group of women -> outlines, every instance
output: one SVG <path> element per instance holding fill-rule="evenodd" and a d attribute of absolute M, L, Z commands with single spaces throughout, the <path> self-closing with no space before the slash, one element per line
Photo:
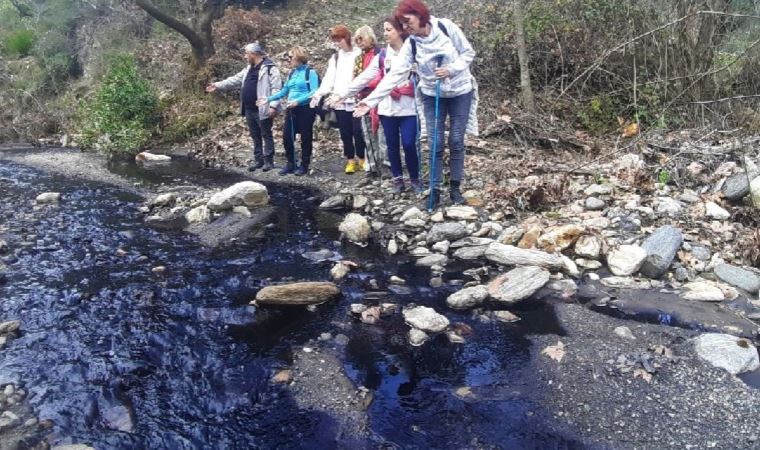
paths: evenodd
<path fill-rule="evenodd" d="M 259 101 L 260 106 L 286 97 L 288 112 L 284 127 L 284 142 L 288 163 L 281 173 L 308 172 L 312 146 L 312 129 L 318 108 L 332 109 L 339 129 L 346 161 L 345 173 L 353 173 L 358 170 L 379 171 L 385 157 L 381 154 L 378 136 L 379 125 L 382 125 L 395 192 L 405 191 L 406 187 L 403 177 L 401 151 L 402 147 L 411 189 L 418 194 L 426 189 L 420 178 L 421 165 L 418 139 L 421 121 L 425 123 L 430 144 L 430 182 L 429 205 L 435 208 L 441 201 L 441 187 L 446 118 L 449 117 L 449 193 L 451 201 L 457 205 L 464 202 L 460 189 L 464 170 L 464 138 L 468 123 L 474 115 L 472 105 L 475 83 L 469 68 L 475 52 L 460 28 L 450 20 L 431 16 L 428 7 L 420 0 L 401 0 L 393 16 L 386 19 L 383 25 L 386 48 L 378 49 L 372 28 L 364 26 L 352 35 L 346 26 L 338 25 L 330 30 L 330 37 L 337 48 L 319 85 L 302 47 L 294 47 L 288 53 L 292 71 L 282 89 L 274 95 Z M 293 136 L 301 134 L 301 164 L 297 168 Z"/>

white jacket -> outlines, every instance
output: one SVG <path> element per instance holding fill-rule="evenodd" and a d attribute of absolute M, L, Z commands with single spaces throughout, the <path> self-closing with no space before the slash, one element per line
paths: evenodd
<path fill-rule="evenodd" d="M 346 97 L 345 101 L 333 108 L 337 110 L 353 111 L 356 103 L 354 97 L 347 97 L 347 91 L 354 78 L 354 67 L 356 58 L 363 53 L 359 47 L 355 47 L 350 51 L 345 51 L 341 49 L 337 53 L 337 57 L 331 56 L 328 62 L 328 66 L 322 80 L 321 84 L 314 97 L 320 98 L 326 95 L 335 94 Z"/>
<path fill-rule="evenodd" d="M 417 112 L 414 97 L 403 95 L 399 100 L 395 100 L 390 95 L 380 101 L 378 105 L 378 112 L 380 116 L 395 117 L 417 116 Z M 348 96 L 354 96 L 360 92 L 373 80 L 377 77 L 380 71 L 380 58 L 377 54 L 372 60 L 369 66 L 359 75 L 355 78 L 348 89 Z M 398 53 L 389 45 L 385 48 L 384 71 L 386 75 L 393 69 L 394 61 L 398 64 Z M 404 73 L 407 80 L 409 76 L 409 69 Z M 409 81 L 400 83 L 399 87 L 409 83 Z"/>

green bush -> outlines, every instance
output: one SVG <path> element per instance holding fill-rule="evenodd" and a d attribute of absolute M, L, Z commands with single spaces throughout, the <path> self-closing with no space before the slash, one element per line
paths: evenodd
<path fill-rule="evenodd" d="M 92 99 L 83 103 L 80 113 L 80 122 L 84 146 L 98 149 L 112 156 L 135 154 L 148 140 L 152 135 L 151 124 L 156 121 L 158 104 L 156 95 L 147 81 L 139 74 L 134 59 L 129 56 L 119 56 L 114 58 L 110 65 L 110 69 Z"/>
<path fill-rule="evenodd" d="M 583 127 L 595 135 L 602 135 L 615 130 L 619 125 L 617 120 L 619 107 L 617 101 L 613 98 L 607 95 L 601 94 L 591 98 L 590 102 L 578 113 L 578 119 Z"/>
<path fill-rule="evenodd" d="M 5 47 L 10 54 L 20 57 L 25 57 L 29 55 L 35 43 L 35 35 L 33 31 L 23 29 L 10 33 L 5 40 Z"/>

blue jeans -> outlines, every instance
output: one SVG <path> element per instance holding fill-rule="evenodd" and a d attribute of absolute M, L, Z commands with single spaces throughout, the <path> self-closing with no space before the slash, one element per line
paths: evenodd
<path fill-rule="evenodd" d="M 436 169 L 431 172 L 431 184 L 438 187 L 442 179 L 443 169 L 443 153 L 445 134 L 445 125 L 447 114 L 450 118 L 449 143 L 449 154 L 450 176 L 451 181 L 461 182 L 463 177 L 465 148 L 464 147 L 464 139 L 472 101 L 473 91 L 466 94 L 450 98 L 440 98 L 439 105 L 439 112 L 437 128 L 437 148 L 433 150 L 433 143 L 435 131 L 435 97 L 423 95 L 423 103 L 429 140 L 431 145 L 431 169 L 434 164 Z M 437 157 L 433 165 L 432 157 L 433 153 Z"/>
<path fill-rule="evenodd" d="M 386 116 L 379 116 L 384 130 L 387 148 L 388 159 L 390 163 L 392 176 L 398 178 L 403 176 L 403 172 L 401 162 L 400 147 L 403 146 L 405 163 L 411 180 L 419 180 L 419 161 L 416 147 L 417 133 L 417 116 L 394 117 Z"/>

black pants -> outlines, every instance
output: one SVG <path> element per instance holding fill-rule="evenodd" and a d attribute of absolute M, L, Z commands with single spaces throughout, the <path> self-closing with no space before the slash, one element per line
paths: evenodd
<path fill-rule="evenodd" d="M 256 162 L 262 162 L 266 161 L 273 162 L 274 152 L 274 142 L 272 130 L 272 126 L 273 122 L 272 118 L 268 118 L 261 120 L 259 118 L 259 112 L 258 108 L 251 109 L 245 108 L 245 117 L 253 144 L 253 160 Z"/>
<path fill-rule="evenodd" d="M 308 170 L 312 154 L 313 126 L 317 112 L 307 104 L 289 110 L 285 116 L 283 131 L 283 143 L 287 159 L 287 166 L 294 169 L 297 165 L 295 150 L 295 135 L 300 133 L 301 139 L 301 166 Z"/>
<path fill-rule="evenodd" d="M 344 156 L 348 159 L 352 159 L 356 157 L 364 159 L 366 146 L 362 130 L 361 119 L 353 117 L 353 112 L 339 110 L 335 110 L 337 120 L 340 134 L 344 149 Z"/>

